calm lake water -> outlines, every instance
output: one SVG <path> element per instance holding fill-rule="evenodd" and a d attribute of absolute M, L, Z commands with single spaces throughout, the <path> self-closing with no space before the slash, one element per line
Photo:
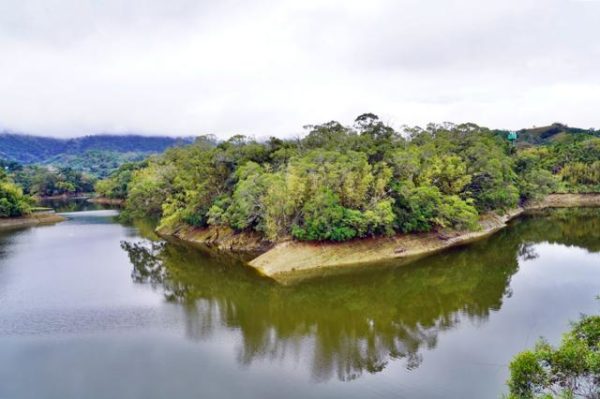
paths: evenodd
<path fill-rule="evenodd" d="M 210 258 L 193 248 L 154 240 L 147 225 L 125 226 L 114 221 L 115 210 L 81 210 L 81 205 L 71 205 L 67 223 L 0 233 L 0 398 L 263 398 L 498 398 L 504 391 L 508 363 L 514 354 L 534 344 L 540 334 L 556 343 L 580 313 L 598 313 L 600 303 L 594 299 L 600 292 L 600 209 L 558 210 L 515 220 L 510 227 L 483 241 L 399 267 L 374 268 L 350 274 L 320 278 L 285 288 L 256 275 L 252 270 L 230 260 Z"/>

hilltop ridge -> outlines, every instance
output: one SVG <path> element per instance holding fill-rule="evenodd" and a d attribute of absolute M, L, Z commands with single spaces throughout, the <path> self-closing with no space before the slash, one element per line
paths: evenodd
<path fill-rule="evenodd" d="M 170 147 L 193 142 L 193 137 L 145 136 L 137 134 L 117 135 L 103 134 L 64 139 L 4 132 L 0 134 L 0 158 L 25 164 L 40 163 L 49 163 L 65 154 L 73 156 L 82 155 L 90 151 L 100 151 L 122 153 L 159 153 Z"/>

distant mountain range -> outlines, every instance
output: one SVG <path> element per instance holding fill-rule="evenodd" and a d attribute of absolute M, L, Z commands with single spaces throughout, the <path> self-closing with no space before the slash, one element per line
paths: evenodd
<path fill-rule="evenodd" d="M 50 165 L 56 167 L 69 167 L 99 177 L 104 177 L 124 163 L 132 161 L 139 161 L 154 153 L 160 153 L 170 147 L 189 144 L 194 141 L 194 137 L 182 137 L 130 135 L 112 135 L 104 134 L 65 139 L 9 133 L 0 133 L 0 160 L 16 162 L 25 165 L 31 164 Z M 558 122 L 548 126 L 523 129 L 519 130 L 517 144 L 521 146 L 536 145 L 558 142 L 588 135 L 600 136 L 600 130 L 575 128 Z M 493 130 L 497 134 L 504 136 L 509 132 L 505 130 Z"/>
<path fill-rule="evenodd" d="M 64 139 L 8 133 L 0 133 L 0 159 L 19 162 L 23 164 L 42 163 L 50 163 L 58 158 L 70 158 L 92 152 L 129 153 L 135 158 L 134 154 L 142 154 L 159 153 L 170 147 L 194 142 L 192 137 L 178 138 L 163 136 L 119 135 L 93 135 L 68 139 Z"/>
<path fill-rule="evenodd" d="M 593 136 L 600 137 L 600 130 L 571 127 L 561 123 L 554 123 L 547 126 L 530 128 L 518 130 L 518 142 L 522 145 L 530 144 L 537 145 L 559 142 L 571 138 L 575 138 L 579 136 Z M 496 130 L 497 133 L 503 134 L 507 134 L 509 131 L 501 130 Z"/>

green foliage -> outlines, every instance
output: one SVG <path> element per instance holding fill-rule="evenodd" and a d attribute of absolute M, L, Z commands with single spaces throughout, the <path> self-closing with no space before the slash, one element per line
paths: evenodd
<path fill-rule="evenodd" d="M 476 209 L 456 195 L 443 195 L 436 186 L 411 187 L 413 188 L 402 187 L 398 189 L 398 196 L 396 202 L 396 222 L 399 230 L 405 232 L 426 232 L 438 227 L 444 228 L 448 227 L 458 229 L 475 229 L 478 217 Z"/>
<path fill-rule="evenodd" d="M 474 205 L 480 212 L 484 212 L 493 210 L 514 208 L 518 203 L 520 197 L 517 183 L 518 177 L 514 170 L 514 159 L 510 155 L 505 141 L 486 133 L 482 135 L 468 134 L 462 141 L 462 149 L 463 157 L 467 165 L 467 171 L 471 176 L 471 181 L 465 188 L 462 196 L 472 198 Z"/>
<path fill-rule="evenodd" d="M 285 173 L 285 170 L 266 176 L 265 184 L 267 188 L 262 200 L 263 206 L 263 220 L 258 230 L 263 232 L 267 238 L 273 241 L 290 234 L 290 227 L 298 217 L 305 191 L 305 182 L 294 175 Z"/>
<path fill-rule="evenodd" d="M 120 167 L 122 165 L 135 162 L 139 162 L 146 158 L 148 154 L 140 152 L 124 152 L 91 150 L 82 153 L 68 154 L 61 154 L 46 160 L 43 164 L 52 166 L 58 168 L 68 168 L 99 178 L 105 178 Z"/>
<path fill-rule="evenodd" d="M 600 394 L 600 316 L 583 316 L 579 322 L 573 324 L 572 330 L 564 335 L 559 347 L 555 348 L 543 339 L 538 342 L 533 350 L 528 350 L 516 355 L 510 365 L 510 378 L 508 382 L 510 393 L 510 398 L 520 399 L 539 398 L 598 398 Z"/>
<path fill-rule="evenodd" d="M 238 169 L 236 173 L 238 180 L 231 198 L 231 202 L 227 208 L 223 222 L 227 222 L 233 229 L 241 230 L 258 225 L 261 215 L 262 204 L 260 199 L 265 191 L 265 185 L 264 172 L 262 167 L 254 162 L 250 161 Z"/>
<path fill-rule="evenodd" d="M 15 182 L 22 187 L 25 193 L 41 197 L 67 194 L 82 193 L 88 193 L 93 191 L 95 179 L 88 175 L 70 168 L 61 168 L 57 169 L 40 166 L 26 166 L 13 173 L 13 178 Z"/>
<path fill-rule="evenodd" d="M 522 199 L 527 200 L 537 200 L 556 190 L 558 183 L 556 178 L 549 171 L 541 169 L 533 169 L 522 175 L 519 186 Z"/>
<path fill-rule="evenodd" d="M 572 187 L 580 187 L 590 191 L 598 191 L 600 188 L 600 161 L 596 161 L 592 163 L 575 162 L 565 165 L 561 172 L 562 180 Z"/>
<path fill-rule="evenodd" d="M 442 154 L 439 156 L 430 158 L 421 174 L 419 179 L 423 185 L 435 186 L 444 194 L 452 195 L 461 193 L 467 184 L 471 183 L 471 175 L 467 174 L 467 165 L 461 158 L 455 155 L 450 155 Z"/>
<path fill-rule="evenodd" d="M 31 202 L 29 198 L 23 194 L 22 189 L 16 185 L 8 181 L 0 181 L 0 218 L 22 216 L 30 213 L 31 207 Z"/>
<path fill-rule="evenodd" d="M 557 190 L 580 191 L 596 187 L 600 140 L 590 135 L 577 135 L 577 139 L 560 141 L 544 147 L 511 147 L 504 136 L 473 124 L 431 124 L 424 128 L 405 128 L 400 132 L 385 124 L 375 115 L 369 113 L 358 116 L 351 128 L 334 121 L 307 126 L 308 134 L 302 139 L 286 140 L 271 138 L 263 143 L 238 134 L 219 144 L 212 136 L 200 137 L 191 145 L 169 149 L 163 155 L 152 157 L 142 164 L 127 164 L 96 185 L 98 194 L 114 198 L 127 198 L 126 213 L 139 216 L 146 215 L 161 218 L 161 226 L 176 226 L 183 223 L 195 226 L 222 225 L 239 231 L 250 230 L 258 232 L 273 241 L 289 238 L 314 241 L 340 241 L 368 236 L 429 231 L 440 229 L 477 229 L 480 214 L 492 211 L 504 211 Z"/>
<path fill-rule="evenodd" d="M 539 196 L 549 191 L 559 190 L 565 192 L 596 192 L 600 187 L 600 144 L 600 138 L 585 135 L 575 139 L 566 140 L 549 146 L 528 148 L 518 151 L 516 169 L 522 177 L 521 188 L 524 198 Z M 554 182 L 549 182 L 549 173 L 553 178 Z M 544 175 L 540 176 L 540 171 L 544 171 Z"/>
<path fill-rule="evenodd" d="M 164 196 L 161 226 L 174 226 L 182 222 L 197 226 L 205 226 L 208 219 L 208 212 L 215 200 L 223 193 L 225 188 L 230 195 L 227 178 L 233 179 L 232 173 L 237 169 L 238 157 L 244 157 L 248 156 L 238 138 L 234 137 L 222 148 L 215 148 L 206 140 L 198 140 L 194 145 L 177 149 L 170 149 L 156 162 L 151 162 L 149 169 L 153 169 L 156 175 L 163 173 L 160 185 L 161 189 L 160 198 Z M 147 191 L 147 195 L 152 195 L 152 191 Z M 137 180 L 135 174 L 133 184 Z M 128 200 L 128 207 L 131 205 Z"/>
<path fill-rule="evenodd" d="M 122 165 L 105 179 L 97 181 L 94 187 L 95 192 L 102 197 L 114 199 L 125 199 L 129 191 L 129 185 L 133 179 L 133 175 L 135 171 L 147 166 L 148 162 L 140 162 L 138 163 L 126 163 Z"/>
<path fill-rule="evenodd" d="M 348 224 L 347 215 L 348 211 L 340 205 L 338 197 L 329 190 L 325 190 L 317 193 L 307 201 L 302 210 L 303 216 L 303 220 L 302 225 L 294 225 L 292 229 L 292 233 L 295 238 L 302 240 L 320 240 L 343 241 L 356 237 L 357 232 L 349 222 Z"/>
<path fill-rule="evenodd" d="M 167 207 L 171 205 L 167 201 L 171 192 L 171 186 L 175 173 L 175 169 L 166 165 L 150 164 L 148 167 L 134 172 L 133 178 L 128 188 L 127 205 L 126 212 L 133 217 L 141 217 L 145 216 L 156 217 L 160 217 L 163 211 L 163 207 Z"/>
<path fill-rule="evenodd" d="M 525 143 L 538 145 L 558 143 L 566 141 L 585 139 L 593 136 L 600 137 L 600 131 L 592 129 L 585 129 L 570 127 L 564 124 L 558 122 L 548 126 L 525 129 L 518 131 L 518 139 L 521 143 Z M 509 132 L 500 130 L 495 132 L 500 135 L 505 136 Z"/>
<path fill-rule="evenodd" d="M 558 186 L 558 177 L 553 175 L 551 171 L 547 170 L 547 165 L 550 160 L 550 152 L 548 148 L 531 148 L 519 152 L 516 159 L 516 169 L 519 175 L 519 179 L 518 184 L 522 200 L 537 200 L 542 198 L 549 193 L 556 190 Z"/>
<path fill-rule="evenodd" d="M 25 164 L 52 164 L 58 167 L 72 167 L 78 170 L 92 173 L 92 170 L 78 169 L 77 163 L 84 168 L 88 167 L 97 168 L 101 167 L 101 162 L 107 161 L 106 157 L 117 157 L 119 153 L 129 157 L 133 154 L 147 154 L 163 152 L 170 147 L 190 143 L 192 139 L 157 136 L 123 135 L 96 135 L 67 139 L 15 134 L 0 133 L 0 158 Z M 95 162 L 95 164 L 83 164 L 86 160 Z M 73 161 L 76 164 L 68 164 Z"/>

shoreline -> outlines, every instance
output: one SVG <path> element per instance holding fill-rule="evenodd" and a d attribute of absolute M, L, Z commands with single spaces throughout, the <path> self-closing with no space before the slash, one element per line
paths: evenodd
<path fill-rule="evenodd" d="M 0 231 L 5 230 L 42 225 L 52 224 L 64 221 L 66 218 L 62 216 L 57 214 L 53 211 L 48 211 L 44 212 L 34 213 L 27 216 L 16 217 L 10 218 L 0 218 Z"/>
<path fill-rule="evenodd" d="M 73 194 L 64 194 L 48 196 L 37 196 L 37 195 L 33 197 L 35 200 L 43 202 L 43 201 L 64 200 L 89 199 L 91 194 L 92 193 L 75 193 Z"/>
<path fill-rule="evenodd" d="M 126 200 L 120 199 L 111 198 L 103 197 L 95 197 L 93 193 L 78 193 L 76 194 L 64 194 L 52 196 L 37 196 L 33 198 L 40 202 L 58 200 L 64 201 L 73 200 L 86 200 L 87 202 L 99 204 L 104 205 L 110 205 L 123 206 Z"/>
<path fill-rule="evenodd" d="M 161 236 L 174 238 L 213 251 L 254 254 L 260 254 L 247 262 L 249 266 L 255 269 L 261 274 L 282 283 L 287 283 L 317 275 L 343 272 L 343 270 L 367 266 L 388 261 L 408 263 L 420 258 L 457 246 L 464 245 L 488 236 L 507 226 L 508 222 L 529 210 L 572 207 L 600 207 L 600 193 L 591 193 L 569 194 L 551 194 L 542 200 L 525 206 L 510 210 L 501 215 L 492 212 L 481 216 L 479 223 L 481 229 L 476 231 L 450 231 L 407 234 L 399 234 L 389 237 L 377 237 L 358 239 L 340 243 L 322 242 L 307 242 L 288 240 L 276 243 L 268 243 L 256 233 L 238 232 L 223 227 L 197 228 L 186 226 L 173 229 L 161 229 L 156 232 Z"/>
<path fill-rule="evenodd" d="M 123 206 L 125 202 L 125 200 L 121 199 L 108 198 L 104 197 L 89 197 L 88 199 L 87 197 L 87 202 L 104 205 L 108 205 Z"/>
<path fill-rule="evenodd" d="M 489 236 L 507 226 L 508 222 L 524 213 L 526 209 L 518 208 L 501 215 L 491 213 L 482 216 L 479 222 L 481 229 L 476 231 L 453 231 L 401 234 L 388 237 L 375 237 L 339 243 L 319 243 L 288 241 L 277 244 L 270 250 L 251 260 L 248 265 L 254 268 L 261 274 L 272 278 L 281 283 L 287 283 L 324 274 L 339 273 L 346 269 L 354 269 L 389 262 L 405 264 L 456 246 L 464 245 Z"/>
<path fill-rule="evenodd" d="M 192 245 L 206 253 L 220 255 L 224 253 L 247 262 L 269 251 L 275 244 L 265 240 L 258 232 L 235 232 L 232 228 L 221 226 L 214 226 L 207 228 L 198 228 L 186 225 L 173 228 L 163 228 L 154 230 L 162 239 L 182 241 Z"/>

